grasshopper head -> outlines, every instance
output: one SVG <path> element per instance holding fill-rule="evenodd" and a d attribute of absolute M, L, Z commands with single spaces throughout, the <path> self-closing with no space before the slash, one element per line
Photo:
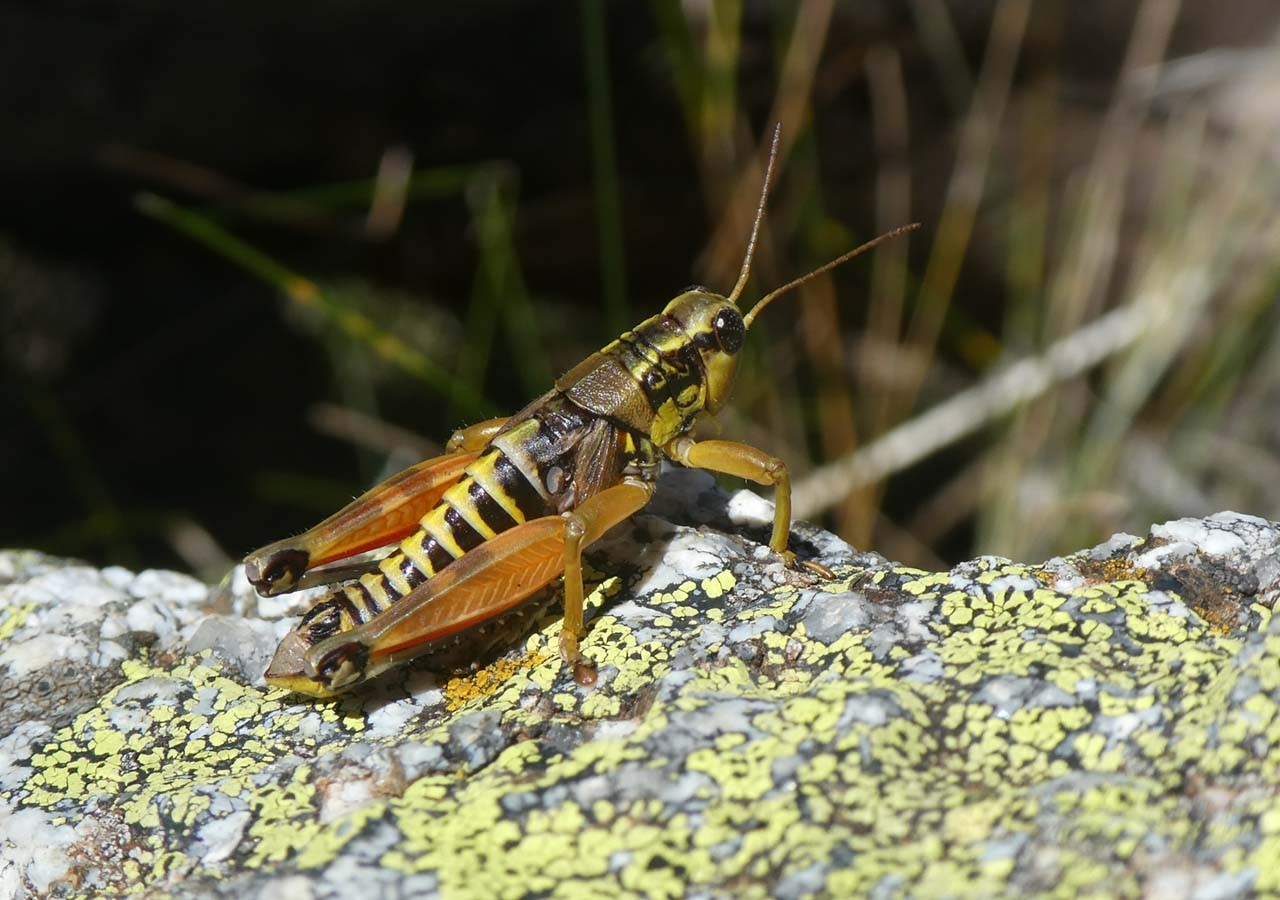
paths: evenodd
<path fill-rule="evenodd" d="M 664 315 L 677 321 L 698 352 L 706 375 L 706 391 L 703 407 L 714 415 L 725 403 L 731 394 L 737 370 L 738 355 L 745 342 L 746 330 L 742 314 L 730 299 L 698 287 L 681 294 L 671 301 L 664 310 Z"/>

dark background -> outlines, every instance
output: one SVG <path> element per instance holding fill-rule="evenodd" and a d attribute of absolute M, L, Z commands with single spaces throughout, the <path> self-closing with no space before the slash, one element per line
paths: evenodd
<path fill-rule="evenodd" d="M 691 281 L 731 287 L 733 268 L 705 252 L 723 217 L 727 190 L 758 179 L 746 166 L 775 114 L 783 51 L 810 6 L 783 3 L 702 4 L 604 3 L 602 44 L 585 3 L 382 3 L 0 3 L 0 328 L 5 355 L 0 400 L 0 542 L 113 563 L 194 568 L 208 576 L 255 546 L 305 527 L 384 474 L 393 445 L 421 454 L 479 412 L 403 373 L 324 316 L 301 309 L 254 275 L 137 209 L 134 197 L 146 190 L 211 217 L 240 239 L 320 284 L 377 327 L 400 334 L 448 371 L 466 370 L 465 350 L 483 345 L 488 356 L 466 376 L 494 410 L 515 411 L 546 372 L 558 372 L 615 335 L 603 305 L 601 194 L 592 140 L 606 134 L 616 170 L 626 306 L 637 322 Z M 798 121 L 783 121 L 798 146 L 776 195 L 775 252 L 760 265 L 761 288 L 793 276 L 876 229 L 876 177 L 891 162 L 911 175 L 911 215 L 925 224 L 909 248 L 913 285 L 927 263 L 952 174 L 970 88 L 950 79 L 921 23 L 947 21 L 969 75 L 981 72 L 997 3 L 836 3 L 828 12 Z M 1050 87 L 1058 112 L 1052 150 L 1053 207 L 1072 192 L 1102 133 L 1140 3 L 1033 3 L 1010 90 Z M 366 203 L 304 203 L 279 215 L 262 214 L 259 201 L 332 183 L 372 179 L 391 147 L 409 150 L 416 171 L 500 162 L 500 188 L 512 202 L 514 256 L 540 326 L 538 360 L 512 335 L 511 312 L 499 303 L 488 327 L 471 313 L 483 272 L 474 183 L 411 199 L 389 235 L 369 234 Z M 1000 142 L 959 282 L 917 411 L 981 376 L 986 365 L 964 350 L 973 333 L 1004 337 L 1011 306 L 1001 217 L 1017 204 L 999 189 L 1018 169 L 1019 151 Z M 925 564 L 1008 548 L 984 546 L 980 512 L 970 510 L 938 533 L 916 539 L 911 523 L 998 440 L 988 431 L 901 472 L 872 499 L 877 512 L 830 520 L 891 555 Z M 771 310 L 755 384 L 786 372 L 782 394 L 742 387 L 747 424 L 726 422 L 726 433 L 769 443 L 798 470 L 853 447 L 829 440 L 808 399 L 833 373 L 813 366 L 797 313 Z M 1270 3 L 1234 1 L 1181 8 L 1164 59 L 1254 47 L 1269 41 L 1276 16 Z M 908 99 L 910 141 L 893 160 L 874 142 L 865 61 L 869 51 L 894 54 Z M 729 100 L 702 107 L 729 124 L 719 131 L 693 115 L 681 81 L 681 34 L 707 66 L 715 17 L 730 19 Z M 856 262 L 837 277 L 844 359 L 856 353 L 869 272 Z M 1083 536 L 1144 529 L 1151 515 L 1209 511 L 1139 503 L 1090 520 Z M 823 217 L 844 230 L 829 240 L 796 237 L 816 190 Z M 590 70 L 610 103 L 607 121 L 589 103 L 589 56 L 603 48 L 607 68 Z M 410 434 L 361 440 L 359 415 Z M 1213 115 L 1216 94 L 1198 91 L 1216 140 L 1231 130 Z M 1072 550 L 1070 530 L 1027 551 Z M 1148 120 L 1157 133 L 1184 108 L 1162 107 Z M 1183 408 L 1150 412 L 1166 429 L 1190 414 Z M 1205 504 L 1232 502 L 1200 479 Z M 1099 388 L 1082 378 L 1081 409 Z M 705 72 L 699 90 L 720 90 Z"/>

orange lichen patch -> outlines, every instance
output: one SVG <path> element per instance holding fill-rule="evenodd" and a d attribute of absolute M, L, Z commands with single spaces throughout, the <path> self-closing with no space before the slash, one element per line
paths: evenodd
<path fill-rule="evenodd" d="M 1214 577 L 1214 571 L 1187 564 L 1174 564 L 1159 572 L 1148 572 L 1147 582 L 1152 588 L 1176 593 L 1185 603 L 1204 619 L 1207 625 L 1220 634 L 1230 633 L 1238 623 L 1241 612 L 1248 607 L 1252 594 L 1242 592 Z"/>
<path fill-rule="evenodd" d="M 1125 555 L 1101 560 L 1082 559 L 1073 561 L 1079 572 L 1092 584 L 1114 583 L 1121 581 L 1135 581 L 1148 583 L 1148 569 L 1135 567 Z"/>
<path fill-rule="evenodd" d="M 1042 569 L 1037 568 L 1030 571 L 1029 575 L 1042 585 L 1046 587 L 1052 587 L 1057 581 L 1059 577 L 1057 573 Z"/>
<path fill-rule="evenodd" d="M 1201 617 L 1215 631 L 1221 634 L 1230 633 L 1238 623 L 1241 612 L 1246 609 L 1253 594 L 1245 585 L 1228 585 L 1228 573 L 1220 572 L 1204 559 L 1195 563 L 1173 562 L 1155 569 L 1133 565 L 1127 554 L 1102 560 L 1075 560 L 1076 567 L 1091 584 L 1112 584 L 1124 581 L 1136 581 L 1150 590 L 1159 590 L 1174 594 Z M 1158 546 L 1159 542 L 1148 542 L 1148 546 Z"/>
<path fill-rule="evenodd" d="M 76 862 L 76 866 L 69 870 L 63 884 L 73 892 L 82 890 L 87 886 L 82 883 L 84 871 L 110 873 L 104 886 L 122 894 L 127 893 L 136 881 L 131 881 L 124 867 L 118 864 L 119 860 L 134 858 L 150 858 L 146 847 L 135 838 L 118 811 L 113 810 L 97 817 L 90 827 L 84 829 L 81 837 L 67 849 L 68 857 Z"/>
<path fill-rule="evenodd" d="M 451 678 L 443 687 L 447 708 L 452 712 L 479 698 L 487 697 L 496 690 L 505 686 L 511 677 L 522 670 L 529 670 L 546 661 L 547 657 L 542 653 L 530 652 L 517 659 L 501 658 L 476 672 Z"/>

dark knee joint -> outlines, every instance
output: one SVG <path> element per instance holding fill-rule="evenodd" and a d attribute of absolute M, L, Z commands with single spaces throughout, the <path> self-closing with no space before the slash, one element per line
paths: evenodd
<path fill-rule="evenodd" d="M 252 555 L 245 561 L 245 574 L 247 579 L 259 593 L 266 597 L 289 591 L 307 569 L 310 555 L 304 550 L 292 548 L 270 552 L 262 555 Z"/>
<path fill-rule="evenodd" d="M 771 482 L 775 484 L 788 479 L 788 472 L 786 464 L 780 459 L 775 457 L 770 457 L 766 462 L 765 471 Z"/>
<path fill-rule="evenodd" d="M 572 514 L 566 516 L 565 521 L 565 534 L 566 544 L 574 546 L 578 545 L 586 534 L 586 529 L 581 520 Z"/>

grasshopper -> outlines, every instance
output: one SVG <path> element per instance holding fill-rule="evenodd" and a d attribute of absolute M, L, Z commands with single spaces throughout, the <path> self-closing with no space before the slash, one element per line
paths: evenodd
<path fill-rule="evenodd" d="M 585 547 L 646 505 L 653 493 L 662 459 L 775 487 L 775 510 L 769 547 L 793 566 L 797 559 L 787 548 L 791 517 L 789 473 L 783 461 L 747 444 L 689 437 L 696 418 L 717 414 L 732 393 L 740 350 L 755 319 L 775 298 L 918 224 L 897 228 L 764 295 L 744 316 L 737 304 L 747 283 L 773 175 L 780 129 L 776 127 L 754 222 L 737 283 L 727 297 L 698 286 L 675 296 L 660 314 L 646 320 L 564 374 L 548 392 L 511 417 L 481 422 L 453 433 L 442 456 L 419 463 L 385 481 L 302 535 L 265 546 L 245 558 L 245 575 L 261 594 L 273 595 L 317 584 L 335 584 L 282 640 L 265 675 L 269 683 L 315 697 L 331 697 L 414 657 L 429 656 L 436 668 L 453 668 L 530 616 L 531 597 L 562 575 L 564 614 L 558 648 L 580 683 L 592 684 L 595 671 L 580 651 L 584 597 L 581 555 Z M 371 565 L 309 570 L 398 542 L 397 546 Z"/>

